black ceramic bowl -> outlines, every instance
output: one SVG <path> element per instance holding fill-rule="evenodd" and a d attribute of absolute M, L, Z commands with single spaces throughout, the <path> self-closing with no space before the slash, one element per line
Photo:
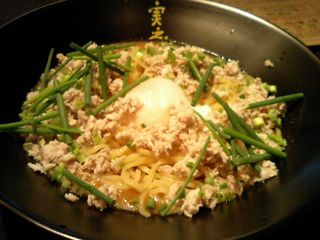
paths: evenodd
<path fill-rule="evenodd" d="M 139 215 L 115 210 L 98 211 L 88 208 L 82 201 L 71 205 L 59 193 L 59 187 L 49 183 L 47 179 L 32 172 L 26 165 L 28 160 L 22 148 L 22 139 L 13 134 L 0 134 L 1 148 L 0 202 L 25 218 L 46 229 L 64 236 L 79 238 L 110 239 L 215 239 L 251 236 L 267 231 L 285 221 L 318 198 L 320 190 L 320 151 L 316 144 L 319 135 L 320 105 L 318 90 L 320 86 L 320 62 L 308 49 L 291 36 L 270 24 L 251 15 L 233 8 L 207 1 L 199 1 L 159 0 L 159 5 L 166 8 L 162 15 L 160 30 L 170 39 L 198 46 L 218 53 L 228 58 L 240 60 L 242 68 L 256 76 L 261 76 L 264 80 L 277 85 L 281 95 L 297 92 L 304 92 L 305 98 L 302 102 L 289 106 L 289 113 L 284 122 L 283 131 L 289 142 L 287 159 L 279 162 L 280 175 L 263 185 L 259 185 L 246 192 L 242 198 L 217 207 L 214 211 L 203 210 L 191 220 L 181 216 L 173 216 L 165 219 L 155 216 L 147 219 Z M 69 51 L 68 44 L 72 41 L 83 44 L 90 40 L 102 43 L 147 39 L 155 35 L 157 25 L 153 26 L 151 14 L 148 10 L 157 4 L 153 1 L 122 0 L 104 1 L 80 1 L 64 1 L 35 11 L 10 23 L 0 29 L 1 77 L 1 92 L 0 96 L 1 122 L 15 121 L 25 95 L 35 84 L 44 66 L 49 49 L 53 47 L 59 52 Z M 271 69 L 264 67 L 264 59 L 271 59 L 276 66 Z"/>

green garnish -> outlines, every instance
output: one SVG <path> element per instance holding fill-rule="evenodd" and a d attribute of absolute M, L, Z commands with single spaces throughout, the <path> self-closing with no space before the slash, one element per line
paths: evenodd
<path fill-rule="evenodd" d="M 247 108 L 249 109 L 261 107 L 278 103 L 286 102 L 291 101 L 295 101 L 303 98 L 304 96 L 304 94 L 302 93 L 294 93 L 296 94 L 292 94 L 284 96 L 274 98 L 265 100 L 263 101 L 256 102 L 254 103 L 250 103 L 248 107 Z"/>
<path fill-rule="evenodd" d="M 186 167 L 189 167 L 187 168 L 192 169 L 194 167 L 194 163 L 192 162 L 187 162 Z"/>
<path fill-rule="evenodd" d="M 224 189 L 228 188 L 228 184 L 227 183 L 223 183 L 219 185 L 220 189 Z"/>
<path fill-rule="evenodd" d="M 215 128 L 212 127 L 209 121 L 204 118 L 201 114 L 196 111 L 197 110 L 192 109 L 197 116 L 198 116 L 211 132 L 214 137 L 218 142 L 224 151 L 228 156 L 231 154 L 230 151 L 226 145 L 223 139 L 220 137 L 219 132 L 216 131 Z M 230 138 L 229 135 L 228 138 Z M 213 123 L 212 120 L 211 122 Z M 224 135 L 226 135 L 225 133 Z"/>
<path fill-rule="evenodd" d="M 150 209 L 155 209 L 156 205 L 156 203 L 154 199 L 153 198 L 149 198 L 151 199 L 148 199 L 147 204 L 147 208 Z"/>
<path fill-rule="evenodd" d="M 108 106 L 114 102 L 120 97 L 122 97 L 126 95 L 126 93 L 141 83 L 145 81 L 149 78 L 148 76 L 144 76 L 130 85 L 128 86 L 124 89 L 118 93 L 107 100 L 103 103 L 98 106 L 93 110 L 93 114 L 95 115 L 99 113 L 100 111 L 104 109 Z"/>
<path fill-rule="evenodd" d="M 183 52 L 183 55 L 187 60 L 192 74 L 195 79 L 200 82 L 202 77 L 201 76 L 201 75 L 196 65 L 192 59 L 191 54 L 187 52 Z"/>
<path fill-rule="evenodd" d="M 280 148 L 284 149 L 287 145 L 287 143 L 286 139 L 285 139 L 280 135 L 274 135 L 268 134 L 268 138 L 272 141 L 278 144 Z"/>
<path fill-rule="evenodd" d="M 275 85 L 269 85 L 268 83 L 264 82 L 263 84 L 262 82 L 262 87 L 267 91 L 270 93 L 275 94 L 277 91 L 277 86 Z"/>
<path fill-rule="evenodd" d="M 252 164 L 263 160 L 267 160 L 272 158 L 272 155 L 267 153 L 265 154 L 257 154 L 243 157 L 239 159 L 235 162 L 233 160 L 232 164 L 235 166 L 239 166 L 241 165 Z"/>
<path fill-rule="evenodd" d="M 42 124 L 42 126 L 57 132 L 65 133 L 76 134 L 80 134 L 84 132 L 82 131 L 78 128 L 69 128 L 71 127 L 65 128 L 64 126 L 64 128 L 57 126 L 49 124 Z"/>
<path fill-rule="evenodd" d="M 46 86 L 48 75 L 50 68 L 53 56 L 54 49 L 52 47 L 49 53 L 47 61 L 43 75 L 41 76 L 40 83 L 40 88 L 41 90 L 45 88 Z"/>
<path fill-rule="evenodd" d="M 215 65 L 214 63 L 211 63 L 208 67 L 203 77 L 201 77 L 201 80 L 195 93 L 193 97 L 191 102 L 191 106 L 195 106 L 198 102 L 200 98 L 201 94 L 202 93 L 207 81 L 212 75 L 212 70 Z"/>
<path fill-rule="evenodd" d="M 118 53 L 116 54 L 112 54 L 104 55 L 103 58 L 104 61 L 108 61 L 120 58 L 121 56 L 122 55 Z"/>
<path fill-rule="evenodd" d="M 141 126 L 142 128 L 146 128 L 147 127 L 145 123 L 142 123 Z"/>
<path fill-rule="evenodd" d="M 58 108 L 60 119 L 62 127 L 67 129 L 69 128 L 68 117 L 65 107 L 65 106 L 62 94 L 59 92 L 57 92 L 56 95 L 56 100 Z M 65 135 L 64 133 L 64 138 L 66 142 L 68 145 L 72 145 L 73 141 L 71 136 L 70 135 L 66 133 Z M 56 80 L 54 83 L 55 88 L 56 87 L 58 87 L 58 83 Z"/>
<path fill-rule="evenodd" d="M 90 71 L 88 75 L 87 75 L 85 79 L 84 96 L 84 103 L 86 108 L 91 107 L 92 103 L 91 96 L 91 87 L 92 75 L 92 71 Z M 92 63 L 93 62 L 89 61 L 87 63 L 88 68 L 92 69 Z"/>
<path fill-rule="evenodd" d="M 124 73 L 123 84 L 122 89 L 124 89 L 128 86 L 129 72 L 131 71 L 127 71 Z M 125 66 L 131 68 L 131 57 L 129 56 L 128 58 Z"/>
<path fill-rule="evenodd" d="M 173 64 L 175 62 L 176 58 L 175 54 L 174 53 L 174 49 L 175 48 L 171 47 L 168 52 L 167 59 L 168 60 L 166 60 L 168 64 Z"/>
<path fill-rule="evenodd" d="M 262 142 L 264 142 L 262 140 L 250 126 L 240 117 L 234 112 L 231 108 L 219 95 L 214 92 L 212 92 L 212 95 L 216 100 L 223 108 L 226 112 L 228 116 L 229 121 L 231 122 L 234 128 L 243 133 L 245 132 L 250 136 L 256 140 Z"/>
<path fill-rule="evenodd" d="M 210 137 L 208 137 L 205 143 L 200 151 L 199 155 L 195 162 L 193 167 L 190 172 L 189 176 L 183 185 L 180 189 L 175 197 L 166 208 L 160 211 L 161 216 L 166 216 L 175 203 L 180 197 L 184 192 L 187 186 L 191 180 L 201 161 L 205 153 L 210 142 Z"/>
<path fill-rule="evenodd" d="M 224 67 L 227 62 L 227 60 L 219 56 L 213 56 L 213 58 L 212 58 L 214 62 L 216 65 L 217 66 Z"/>
<path fill-rule="evenodd" d="M 75 175 L 73 174 L 62 165 L 59 165 L 59 166 L 55 168 L 55 173 L 52 175 L 56 177 L 53 179 L 59 179 L 63 176 L 67 178 L 70 181 L 76 184 L 87 191 L 101 199 L 105 201 L 108 205 L 113 206 L 115 203 L 115 201 L 93 186 L 84 181 Z"/>
<path fill-rule="evenodd" d="M 152 56 L 156 55 L 157 53 L 156 49 L 154 47 L 148 46 L 147 48 L 147 52 L 146 50 L 147 54 L 148 54 Z"/>
<path fill-rule="evenodd" d="M 273 155 L 281 158 L 285 158 L 286 157 L 286 153 L 283 152 L 278 149 L 270 147 L 270 146 L 264 143 L 258 141 L 252 138 L 234 130 L 230 128 L 226 128 L 225 127 L 224 132 L 232 137 L 239 139 L 246 143 L 257 147 L 264 150 Z"/>
<path fill-rule="evenodd" d="M 108 51 L 123 49 L 128 48 L 134 45 L 134 43 L 126 43 L 128 44 L 117 45 L 113 45 L 101 46 L 103 52 Z M 78 51 L 74 51 L 67 54 L 68 57 L 73 57 L 81 55 L 82 53 Z M 97 48 L 93 48 L 95 49 L 90 49 L 87 51 L 91 53 L 95 53 L 97 52 Z M 87 48 L 87 47 L 92 44 L 92 40 L 89 45 L 86 44 L 87 46 L 83 46 L 83 48 Z"/>
<path fill-rule="evenodd" d="M 107 82 L 105 74 L 106 74 L 105 63 L 103 60 L 103 58 L 102 51 L 100 46 L 97 47 L 98 59 L 99 77 L 100 87 L 101 85 L 102 98 L 103 100 L 107 100 L 108 98 L 108 93 Z"/>
<path fill-rule="evenodd" d="M 72 42 L 70 45 L 70 47 L 76 50 L 92 59 L 94 61 L 98 62 L 98 57 L 92 54 L 92 53 L 78 45 Z M 120 69 L 116 67 L 112 64 L 114 64 L 112 61 L 112 63 L 108 61 L 104 61 L 105 65 L 105 67 L 120 74 L 120 75 L 124 75 L 124 72 Z"/>
<path fill-rule="evenodd" d="M 127 147 L 132 148 L 135 146 L 134 142 L 133 141 L 129 141 L 126 145 Z"/>
<path fill-rule="evenodd" d="M 206 177 L 205 178 L 204 183 L 207 184 L 214 186 L 215 185 L 215 181 L 212 177 L 208 176 Z"/>
<path fill-rule="evenodd" d="M 60 127 L 60 131 L 54 130 L 48 128 L 42 127 L 23 127 L 25 128 L 21 128 L 7 129 L 2 131 L 5 132 L 12 132 L 22 134 L 33 134 L 42 135 L 59 134 L 63 134 L 70 130 L 69 129 L 61 128 Z"/>
<path fill-rule="evenodd" d="M 45 120 L 51 119 L 56 117 L 60 115 L 59 114 L 58 112 L 54 112 L 35 118 L 31 118 L 24 120 L 16 122 L 1 124 L 0 125 L 0 131 L 11 129 L 31 124 L 35 124 Z"/>
<path fill-rule="evenodd" d="M 200 188 L 198 192 L 198 196 L 201 198 L 203 198 L 205 196 L 205 192 Z"/>

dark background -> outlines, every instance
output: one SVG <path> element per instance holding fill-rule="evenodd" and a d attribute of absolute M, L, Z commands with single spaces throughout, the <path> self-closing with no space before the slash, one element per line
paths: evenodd
<path fill-rule="evenodd" d="M 320 202 L 316 200 L 311 203 L 298 213 L 291 220 L 284 223 L 276 230 L 274 232 L 264 236 L 263 239 L 270 239 L 282 237 L 301 237 L 304 239 L 317 239 L 319 224 L 318 218 L 320 213 Z M 4 207 L 0 207 L 0 240 L 25 238 L 29 239 L 60 239 L 60 238 L 39 228 L 23 219 Z M 47 4 L 55 2 L 57 0 L 0 0 L 0 26 L 27 12 Z M 319 46 L 315 46 L 309 49 L 319 56 Z"/>

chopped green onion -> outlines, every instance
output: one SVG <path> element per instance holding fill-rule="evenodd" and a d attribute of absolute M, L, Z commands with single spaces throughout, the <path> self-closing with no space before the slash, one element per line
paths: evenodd
<path fill-rule="evenodd" d="M 291 101 L 295 101 L 300 99 L 304 97 L 304 94 L 302 93 L 294 93 L 296 94 L 292 94 L 284 96 L 274 98 L 265 100 L 263 101 L 252 103 L 249 104 L 248 109 L 256 108 L 260 107 L 274 104 L 279 103 Z"/>
<path fill-rule="evenodd" d="M 150 209 L 155 209 L 156 203 L 154 199 L 153 198 L 149 198 L 151 199 L 148 199 L 147 204 L 147 208 Z"/>
<path fill-rule="evenodd" d="M 268 134 L 268 138 L 272 141 L 278 144 L 280 148 L 284 149 L 287 145 L 287 143 L 286 139 L 285 139 L 280 135 L 274 135 Z"/>
<path fill-rule="evenodd" d="M 273 155 L 281 158 L 285 158 L 286 157 L 286 153 L 283 152 L 278 149 L 270 147 L 270 146 L 264 143 L 258 141 L 250 137 L 238 132 L 233 130 L 229 128 L 225 128 L 224 131 L 224 132 L 232 137 L 239 139 L 248 144 L 250 144 L 264 150 Z"/>
<path fill-rule="evenodd" d="M 122 97 L 126 95 L 126 93 L 141 83 L 147 80 L 150 77 L 144 76 L 130 85 L 128 86 L 124 89 L 118 93 L 107 100 L 103 103 L 98 106 L 93 110 L 93 114 L 95 115 L 99 113 L 100 111 L 104 109 L 115 101 L 120 97 Z"/>
<path fill-rule="evenodd" d="M 157 54 L 157 52 L 155 48 L 150 46 L 148 46 L 147 49 L 147 54 L 150 54 L 148 55 L 153 56 Z"/>
<path fill-rule="evenodd" d="M 200 82 L 202 77 L 201 76 L 201 75 L 197 67 L 196 66 L 196 65 L 192 59 L 192 58 L 188 52 L 184 52 L 183 55 L 187 60 L 191 71 L 193 75 L 193 76 L 196 80 Z"/>
<path fill-rule="evenodd" d="M 187 168 L 192 169 L 194 167 L 194 163 L 190 161 L 191 162 L 187 162 L 186 167 L 189 167 Z"/>
<path fill-rule="evenodd" d="M 47 61 L 43 75 L 41 76 L 40 83 L 40 89 L 44 89 L 46 85 L 47 81 L 48 75 L 50 68 L 53 56 L 54 49 L 52 47 L 49 53 Z"/>
<path fill-rule="evenodd" d="M 223 66 L 227 63 L 226 59 L 223 58 L 219 56 L 213 56 L 213 61 L 215 62 L 216 66 L 225 67 Z"/>
<path fill-rule="evenodd" d="M 113 206 L 115 203 L 115 201 L 93 186 L 84 181 L 80 178 L 73 174 L 62 165 L 61 165 L 55 168 L 55 176 L 64 176 L 70 181 L 76 184 L 87 191 L 101 199 L 105 201 L 108 205 Z"/>
<path fill-rule="evenodd" d="M 191 102 L 191 106 L 195 106 L 198 102 L 200 98 L 201 94 L 202 93 L 207 81 L 212 75 L 212 70 L 215 64 L 213 63 L 211 63 L 208 67 L 203 77 L 202 77 L 197 89 L 193 97 Z"/>
<path fill-rule="evenodd" d="M 126 145 L 128 146 L 126 147 L 133 148 L 135 145 L 133 141 L 129 141 Z"/>
<path fill-rule="evenodd" d="M 264 82 L 262 85 L 263 88 L 270 93 L 275 94 L 277 91 L 277 86 L 275 85 L 269 85 L 268 83 Z"/>
<path fill-rule="evenodd" d="M 228 184 L 227 183 L 223 183 L 219 185 L 220 189 L 224 189 L 228 188 Z"/>
<path fill-rule="evenodd" d="M 207 184 L 214 186 L 215 185 L 215 181 L 212 177 L 208 176 L 206 177 L 205 178 L 204 183 Z"/>
<path fill-rule="evenodd" d="M 171 47 L 168 52 L 167 58 L 166 62 L 169 64 L 173 64 L 175 62 L 176 58 L 175 54 L 174 53 L 174 49 L 175 48 Z"/>
<path fill-rule="evenodd" d="M 257 117 L 253 119 L 253 123 L 255 127 L 260 127 L 264 125 L 265 123 L 263 118 L 261 117 Z"/>
<path fill-rule="evenodd" d="M 210 142 L 210 137 L 208 137 L 205 143 L 200 151 L 199 155 L 195 162 L 193 167 L 190 172 L 189 176 L 178 192 L 174 199 L 173 199 L 167 207 L 160 212 L 161 216 L 166 216 L 175 203 L 181 196 L 184 192 L 187 186 L 191 180 L 201 161 L 205 153 Z"/>

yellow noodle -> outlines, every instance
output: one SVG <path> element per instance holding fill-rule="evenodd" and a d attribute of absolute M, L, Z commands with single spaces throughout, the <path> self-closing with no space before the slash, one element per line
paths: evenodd
<path fill-rule="evenodd" d="M 148 212 L 145 206 L 146 206 L 145 201 L 146 196 L 148 193 L 148 191 L 145 191 L 141 193 L 139 197 L 139 203 L 138 210 L 140 214 L 146 217 L 150 217 L 151 213 L 150 215 L 150 212 Z"/>
<path fill-rule="evenodd" d="M 154 155 L 152 151 L 142 148 L 138 148 L 136 149 L 137 153 L 138 153 L 144 156 L 148 156 L 149 157 L 154 158 Z"/>
<path fill-rule="evenodd" d="M 92 155 L 98 152 L 103 149 L 109 150 L 111 148 L 106 144 L 99 144 L 97 145 L 96 145 L 92 147 L 82 149 L 81 152 L 83 155 L 88 156 Z"/>
<path fill-rule="evenodd" d="M 110 154 L 112 159 L 115 158 L 125 155 L 130 152 L 130 150 L 127 146 L 123 146 L 123 147 L 111 150 L 111 154 Z"/>

